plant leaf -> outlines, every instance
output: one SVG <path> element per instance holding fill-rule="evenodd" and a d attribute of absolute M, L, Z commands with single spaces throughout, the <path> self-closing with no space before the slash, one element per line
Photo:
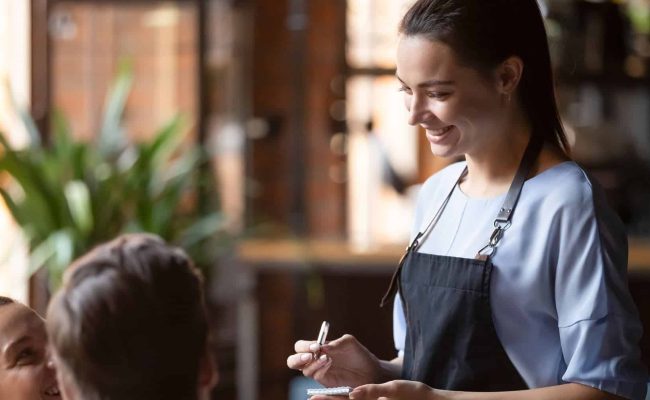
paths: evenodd
<path fill-rule="evenodd" d="M 110 158 L 117 154 L 126 145 L 126 139 L 124 135 L 122 124 L 122 118 L 126 102 L 131 89 L 133 80 L 132 67 L 130 62 L 125 60 L 120 63 L 117 76 L 112 85 L 106 98 L 103 119 L 98 140 L 98 149 L 104 158 Z"/>
<path fill-rule="evenodd" d="M 76 180 L 67 183 L 64 189 L 65 195 L 73 220 L 82 236 L 86 236 L 93 229 L 93 220 L 92 211 L 90 203 L 90 195 L 87 185 L 82 181 Z"/>

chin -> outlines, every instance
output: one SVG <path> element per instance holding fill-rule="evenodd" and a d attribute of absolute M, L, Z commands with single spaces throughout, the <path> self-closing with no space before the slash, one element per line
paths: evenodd
<path fill-rule="evenodd" d="M 430 148 L 432 154 L 436 157 L 446 158 L 450 159 L 457 158 L 464 155 L 464 153 L 458 150 L 456 146 L 442 146 L 431 144 Z"/>
<path fill-rule="evenodd" d="M 460 157 L 464 156 L 465 152 L 464 152 L 461 144 L 459 135 L 454 135 L 439 143 L 429 141 L 431 153 L 436 157 L 447 158 L 451 159 Z"/>

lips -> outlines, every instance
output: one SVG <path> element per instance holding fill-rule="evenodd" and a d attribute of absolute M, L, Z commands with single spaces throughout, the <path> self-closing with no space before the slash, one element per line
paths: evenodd
<path fill-rule="evenodd" d="M 437 129 L 426 128 L 429 133 L 433 136 L 439 136 L 444 134 L 453 128 L 453 125 L 452 125 Z"/>
<path fill-rule="evenodd" d="M 448 136 L 449 132 L 453 130 L 454 126 L 452 125 L 446 127 L 438 129 L 432 129 L 426 128 L 426 135 L 429 141 L 433 143 L 440 143 Z"/>

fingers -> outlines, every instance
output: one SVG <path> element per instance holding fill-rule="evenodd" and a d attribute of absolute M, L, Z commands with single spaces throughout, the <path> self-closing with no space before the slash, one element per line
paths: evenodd
<path fill-rule="evenodd" d="M 320 346 L 316 342 L 312 341 L 298 340 L 294 345 L 294 349 L 296 353 L 292 355 L 287 358 L 287 366 L 292 369 L 301 370 L 314 360 L 314 355 L 316 351 L 320 350 Z M 310 346 L 316 349 L 311 351 Z"/>
<path fill-rule="evenodd" d="M 297 353 L 306 353 L 314 350 L 310 350 L 310 346 L 313 344 L 319 345 L 314 341 L 310 341 L 300 340 L 294 343 L 294 351 Z"/>
<path fill-rule="evenodd" d="M 336 348 L 338 341 L 332 341 L 327 344 L 321 345 L 314 341 L 298 340 L 294 345 L 295 354 L 293 354 L 287 358 L 287 366 L 291 369 L 302 371 L 304 376 L 311 377 L 318 381 L 325 379 L 327 372 L 332 364 L 332 358 L 328 355 L 331 350 Z M 339 342 L 349 335 L 343 337 L 338 339 Z"/>
<path fill-rule="evenodd" d="M 305 369 L 309 365 L 318 357 L 322 347 L 326 347 L 320 345 L 314 341 L 310 341 L 300 340 L 295 343 L 294 350 L 297 352 L 287 358 L 287 366 L 292 369 L 301 370 Z M 312 368 L 310 372 L 314 372 L 314 368 Z M 322 366 L 323 362 L 319 365 Z M 313 363 L 317 365 L 319 363 Z"/>
<path fill-rule="evenodd" d="M 372 384 L 360 386 L 354 389 L 350 394 L 349 398 L 355 400 L 379 400 L 388 399 L 393 400 L 422 399 L 432 395 L 432 389 L 428 386 L 420 382 L 401 380 L 397 380 L 379 384 Z"/>
<path fill-rule="evenodd" d="M 400 385 L 396 380 L 382 384 L 370 384 L 357 387 L 351 392 L 349 398 L 355 400 L 368 400 L 391 399 L 401 399 L 400 394 Z"/>
<path fill-rule="evenodd" d="M 355 342 L 356 340 L 352 335 L 346 334 L 334 340 L 326 342 L 324 345 L 320 345 L 315 341 L 300 340 L 294 343 L 294 349 L 295 353 L 318 353 L 322 351 L 327 352 L 340 347 L 344 347 L 349 344 Z"/>
<path fill-rule="evenodd" d="M 335 346 L 339 346 L 347 344 L 356 341 L 355 337 L 349 334 L 344 334 L 344 335 L 336 339 L 329 341 L 329 345 Z"/>
<path fill-rule="evenodd" d="M 337 353 L 341 352 L 345 352 L 352 340 L 356 340 L 350 335 L 343 335 L 343 336 L 334 340 L 329 341 L 322 345 L 315 342 L 311 342 L 307 347 L 308 351 L 315 353 L 315 354 L 324 353 L 334 357 Z"/>
<path fill-rule="evenodd" d="M 289 356 L 287 360 L 287 366 L 292 369 L 302 371 L 304 376 L 311 377 L 318 381 L 319 381 L 324 377 L 332 362 L 331 358 L 324 354 L 322 354 L 315 359 L 313 353 L 301 353 Z"/>
<path fill-rule="evenodd" d="M 321 382 L 325 376 L 328 370 L 331 365 L 331 359 L 323 354 L 305 367 L 302 371 L 303 375 L 314 378 L 317 381 Z"/>
<path fill-rule="evenodd" d="M 301 370 L 307 366 L 308 364 L 312 362 L 314 357 L 313 353 L 300 353 L 291 355 L 287 359 L 287 365 L 290 369 Z"/>

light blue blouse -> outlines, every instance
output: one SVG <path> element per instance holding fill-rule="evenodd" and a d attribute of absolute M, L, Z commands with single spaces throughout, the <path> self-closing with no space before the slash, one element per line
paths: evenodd
<path fill-rule="evenodd" d="M 539 174 L 525 183 L 509 229 L 505 233 L 492 260 L 494 265 L 490 298 L 496 331 L 509 357 L 530 388 L 573 382 L 584 384 L 631 399 L 645 399 L 647 373 L 640 360 L 639 341 L 643 331 L 627 287 L 627 238 L 622 223 L 605 202 L 604 194 L 575 162 L 564 162 Z M 493 198 L 469 198 L 457 187 L 438 222 L 418 251 L 425 253 L 470 258 L 486 244 L 493 229 L 493 222 L 506 194 Z M 464 162 L 451 165 L 427 180 L 421 189 L 418 200 L 412 237 L 425 226 L 440 205 L 465 166 Z M 394 339 L 397 350 L 403 355 L 406 326 L 400 299 L 397 295 L 394 307 Z"/>

